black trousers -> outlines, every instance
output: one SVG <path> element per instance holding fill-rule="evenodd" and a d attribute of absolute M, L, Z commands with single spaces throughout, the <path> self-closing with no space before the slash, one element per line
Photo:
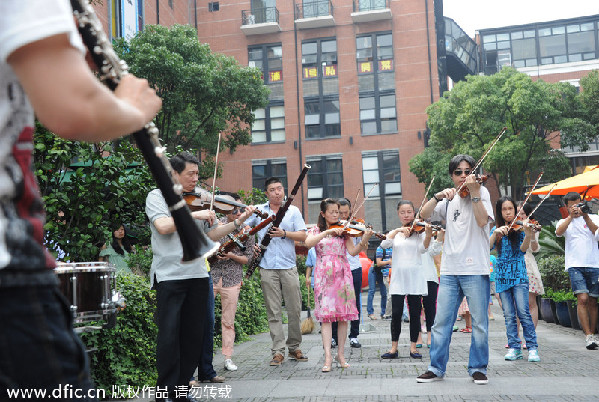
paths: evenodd
<path fill-rule="evenodd" d="M 359 314 L 357 320 L 352 320 L 350 324 L 350 328 L 348 332 L 348 338 L 357 338 L 359 334 L 359 329 L 361 310 L 361 298 L 360 300 L 362 285 L 362 269 L 352 269 L 353 284 L 356 298 L 356 306 Z M 332 323 L 332 337 L 337 343 L 338 339 L 337 331 L 338 327 L 336 321 Z"/>
<path fill-rule="evenodd" d="M 157 308 L 156 313 L 158 327 L 157 348 L 157 367 L 158 375 L 157 386 L 162 388 L 166 387 L 169 394 L 174 394 L 176 386 L 187 386 L 198 364 L 202 344 L 205 333 L 204 327 L 208 320 L 206 316 L 208 309 L 208 290 L 209 282 L 208 278 L 164 281 L 156 283 Z"/>
<path fill-rule="evenodd" d="M 407 299 L 410 321 L 410 342 L 417 342 L 420 329 L 420 316 L 422 309 L 421 295 L 407 295 Z M 401 326 L 405 295 L 400 295 L 392 294 L 392 312 L 391 329 L 392 341 L 398 341 L 401 331 Z"/>
<path fill-rule="evenodd" d="M 428 289 L 428 296 L 422 296 L 422 301 L 426 320 L 426 324 L 427 332 L 430 332 L 433 325 L 436 314 L 436 309 L 438 286 L 439 286 L 436 282 L 432 281 L 427 281 Z M 430 339 L 426 341 L 430 343 Z"/>

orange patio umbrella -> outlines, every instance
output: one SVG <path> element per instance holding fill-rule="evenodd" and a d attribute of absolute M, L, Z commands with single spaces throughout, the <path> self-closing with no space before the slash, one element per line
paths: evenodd
<path fill-rule="evenodd" d="M 599 198 L 599 165 L 592 169 L 579 174 L 557 182 L 551 193 L 553 195 L 564 195 L 570 192 L 576 192 L 585 196 L 586 199 Z M 533 191 L 532 194 L 538 195 L 547 194 L 553 186 L 552 184 L 540 188 Z"/>

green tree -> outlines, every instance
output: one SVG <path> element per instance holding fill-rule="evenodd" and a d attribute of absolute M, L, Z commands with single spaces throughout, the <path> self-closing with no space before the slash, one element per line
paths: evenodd
<path fill-rule="evenodd" d="M 534 81 L 527 75 L 510 68 L 504 68 L 499 73 L 489 76 L 469 76 L 427 109 L 429 125 L 431 129 L 430 147 L 410 161 L 410 170 L 423 182 L 427 183 L 435 176 L 434 192 L 451 185 L 447 169 L 449 159 L 455 154 L 469 154 L 478 160 L 504 127 L 508 130 L 485 160 L 483 167 L 496 181 L 498 185 L 511 186 L 516 198 L 520 198 L 525 185 L 534 181 L 538 173 L 544 169 L 543 182 L 551 182 L 569 175 L 571 171 L 568 160 L 562 152 L 551 147 L 560 140 L 562 146 L 571 145 L 584 146 L 594 136 L 593 127 L 581 112 L 581 101 L 574 87 L 567 83 L 548 83 L 541 81 Z"/>
<path fill-rule="evenodd" d="M 169 28 L 149 25 L 128 42 L 122 39 L 116 42 L 115 49 L 128 64 L 131 73 L 147 79 L 156 89 L 163 102 L 163 106 L 155 121 L 163 143 L 171 153 L 179 146 L 211 155 L 216 153 L 218 134 L 223 133 L 221 150 L 228 149 L 231 153 L 240 145 L 251 143 L 250 128 L 254 118 L 251 111 L 265 106 L 268 101 L 268 90 L 264 84 L 259 69 L 240 66 L 234 58 L 211 52 L 208 45 L 199 43 L 196 30 L 189 26 L 176 25 Z"/>
<path fill-rule="evenodd" d="M 70 261 L 96 261 L 99 252 L 99 248 L 111 235 L 110 226 L 115 223 L 126 223 L 144 227 L 146 219 L 144 209 L 146 195 L 155 185 L 139 151 L 127 142 L 93 144 L 64 140 L 50 132 L 36 122 L 35 149 L 34 157 L 36 174 L 47 213 L 45 229 L 47 239 L 52 241 L 49 247 L 56 245 L 69 255 Z"/>

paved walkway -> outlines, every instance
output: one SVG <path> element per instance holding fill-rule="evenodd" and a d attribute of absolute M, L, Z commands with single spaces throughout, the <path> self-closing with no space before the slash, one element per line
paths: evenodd
<path fill-rule="evenodd" d="M 409 358 L 409 324 L 403 324 L 399 350 L 400 358 L 395 360 L 383 360 L 379 358 L 390 346 L 390 320 L 372 321 L 366 317 L 361 326 L 360 340 L 363 348 L 355 349 L 346 345 L 346 359 L 352 366 L 347 369 L 334 368 L 330 373 L 322 373 L 320 369 L 324 363 L 322 344 L 317 324 L 313 334 L 305 335 L 301 348 L 309 358 L 309 362 L 298 362 L 286 359 L 281 367 L 269 367 L 271 339 L 268 333 L 258 335 L 252 340 L 235 346 L 234 362 L 240 367 L 235 373 L 223 370 L 223 357 L 219 353 L 215 356 L 214 365 L 218 373 L 227 377 L 227 381 L 211 390 L 218 400 L 259 401 L 381 401 L 400 400 L 432 401 L 525 400 L 560 401 L 599 401 L 599 351 L 585 350 L 583 332 L 540 321 L 537 330 L 541 363 L 529 363 L 526 359 L 513 362 L 504 360 L 506 337 L 503 316 L 497 303 L 492 308 L 495 320 L 490 321 L 489 335 L 490 357 L 487 385 L 475 385 L 466 372 L 471 335 L 459 332 L 453 333 L 447 375 L 443 381 L 426 384 L 416 384 L 416 377 L 426 371 L 430 358 L 425 342 L 422 361 Z M 204 388 L 200 400 L 209 400 Z M 461 329 L 466 325 L 462 321 L 457 323 Z M 362 296 L 365 305 L 366 292 Z M 217 397 L 227 395 L 227 399 Z"/>

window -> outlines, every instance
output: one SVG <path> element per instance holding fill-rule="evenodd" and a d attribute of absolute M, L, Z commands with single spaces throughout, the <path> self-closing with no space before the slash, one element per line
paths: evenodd
<path fill-rule="evenodd" d="M 283 100 L 283 81 L 282 58 L 282 48 L 281 44 L 277 44 L 273 45 L 262 45 L 255 47 L 248 48 L 249 67 L 256 67 L 262 70 L 264 81 L 271 91 L 270 100 Z"/>
<path fill-rule="evenodd" d="M 174 9 L 174 3 L 173 5 L 174 0 L 168 0 L 168 4 L 171 9 Z"/>
<path fill-rule="evenodd" d="M 362 152 L 362 165 L 364 189 L 364 195 L 370 194 L 365 205 L 365 212 L 366 220 L 372 223 L 377 230 L 382 226 L 383 231 L 387 231 L 387 225 L 394 227 L 400 226 L 395 209 L 398 201 L 401 197 L 401 181 L 399 159 L 399 152 L 396 150 L 366 151 Z"/>
<path fill-rule="evenodd" d="M 269 98 L 271 103 L 265 108 L 254 111 L 255 122 L 252 126 L 252 143 L 285 142 L 285 116 L 283 94 L 282 44 L 275 44 L 273 45 L 262 45 L 248 48 L 248 54 L 249 66 L 259 68 L 262 72 L 265 85 L 267 85 L 271 91 Z"/>
<path fill-rule="evenodd" d="M 343 179 L 342 158 L 342 154 L 336 154 L 332 155 L 312 156 L 306 157 L 306 163 L 312 166 L 308 173 L 308 200 L 321 200 L 325 198 L 339 198 L 343 197 L 344 191 Z"/>
<path fill-rule="evenodd" d="M 285 142 L 285 114 L 284 105 L 281 103 L 278 104 L 272 103 L 264 109 L 259 109 L 254 111 L 254 122 L 252 126 L 252 143 Z"/>
<path fill-rule="evenodd" d="M 358 73 L 360 105 L 361 134 L 366 135 L 397 132 L 397 122 L 395 92 L 395 82 L 392 39 L 391 33 L 380 33 L 356 38 L 356 54 Z"/>
<path fill-rule="evenodd" d="M 122 37 L 122 32 L 121 21 L 122 23 L 121 2 L 119 1 L 112 1 L 111 4 L 112 5 L 111 10 L 111 32 L 112 38 L 117 38 Z"/>
<path fill-rule="evenodd" d="M 208 8 L 209 12 L 214 12 L 219 11 L 219 2 L 209 2 L 208 4 Z"/>
<path fill-rule="evenodd" d="M 320 39 L 302 43 L 302 72 L 305 119 L 305 138 L 321 138 L 341 135 L 338 86 L 337 48 L 336 39 Z"/>
<path fill-rule="evenodd" d="M 287 191 L 287 177 L 286 158 L 278 158 L 280 159 L 260 160 L 252 160 L 252 186 L 258 189 L 265 190 L 264 186 L 266 178 L 275 177 L 280 179 L 286 191 Z"/>
<path fill-rule="evenodd" d="M 595 58 L 594 24 L 592 23 L 575 24 L 566 26 L 567 35 L 568 61 L 577 61 L 593 59 Z"/>

